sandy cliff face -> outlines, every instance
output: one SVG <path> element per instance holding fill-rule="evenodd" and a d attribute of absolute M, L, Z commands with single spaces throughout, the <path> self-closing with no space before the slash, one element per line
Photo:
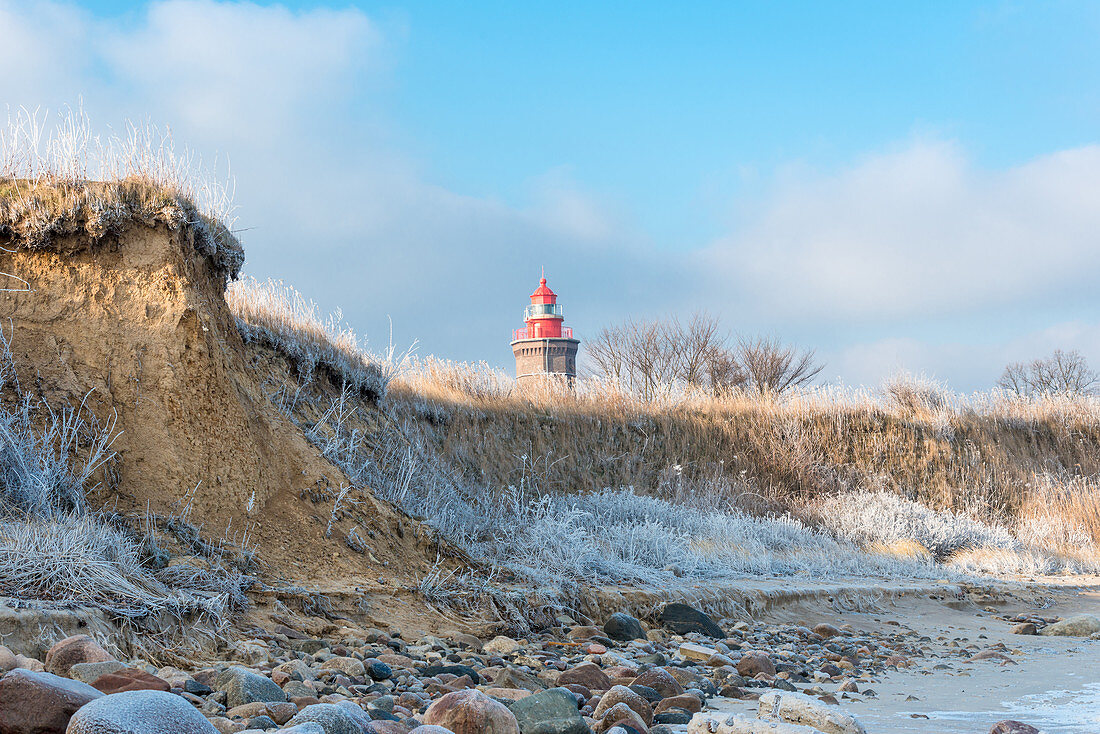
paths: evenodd
<path fill-rule="evenodd" d="M 250 525 L 262 557 L 292 579 L 313 576 L 377 575 L 383 562 L 389 574 L 418 565 L 417 532 L 404 533 L 408 520 L 365 495 L 329 540 L 323 535 L 329 512 L 328 492 L 348 482 L 265 397 L 265 384 L 239 335 L 223 297 L 223 277 L 212 258 L 197 251 L 189 230 L 133 223 L 116 236 L 94 241 L 79 235 L 57 239 L 48 249 L 20 250 L 17 242 L 0 242 L 0 270 L 28 281 L 30 292 L 0 293 L 0 318 L 11 337 L 13 355 L 23 389 L 40 394 L 52 404 L 85 402 L 100 420 L 117 413 L 117 460 L 110 466 L 92 504 L 116 502 L 121 509 L 169 512 L 191 491 L 194 497 L 191 517 L 213 535 Z M 340 541 L 351 523 L 376 532 L 377 542 L 369 554 L 352 554 Z"/>

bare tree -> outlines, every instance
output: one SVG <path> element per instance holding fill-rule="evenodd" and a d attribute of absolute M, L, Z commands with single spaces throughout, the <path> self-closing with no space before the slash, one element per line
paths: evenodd
<path fill-rule="evenodd" d="M 1089 367 L 1086 359 L 1076 350 L 1065 351 L 1058 349 L 1049 357 L 1036 359 L 1029 363 L 1012 363 L 1007 366 L 997 384 L 1003 389 L 1022 396 L 1029 396 L 1047 394 L 1064 394 L 1077 395 L 1094 393 L 1100 382 L 1100 375 Z"/>
<path fill-rule="evenodd" d="M 779 395 L 788 391 L 811 383 L 824 370 L 824 364 L 816 363 L 815 354 L 812 350 L 800 352 L 797 348 L 782 344 L 778 339 L 759 337 L 754 339 L 740 339 L 736 351 L 738 361 L 746 372 L 751 388 L 761 394 Z"/>
<path fill-rule="evenodd" d="M 703 312 L 696 312 L 686 324 L 678 320 L 630 321 L 601 330 L 586 346 L 588 358 L 595 372 L 614 379 L 647 399 L 666 393 L 678 384 L 689 385 L 718 392 L 740 383 L 736 360 L 728 348 L 729 337 L 722 332 L 717 319 Z"/>
<path fill-rule="evenodd" d="M 812 351 L 801 352 L 774 339 L 739 340 L 736 347 L 731 347 L 730 338 L 722 329 L 718 319 L 704 312 L 696 312 L 685 324 L 677 319 L 662 321 L 631 321 L 604 329 L 587 344 L 588 358 L 595 372 L 614 379 L 647 399 L 666 393 L 677 385 L 689 386 L 719 395 L 750 386 L 763 394 L 780 394 L 813 381 L 824 367 L 817 364 Z"/>

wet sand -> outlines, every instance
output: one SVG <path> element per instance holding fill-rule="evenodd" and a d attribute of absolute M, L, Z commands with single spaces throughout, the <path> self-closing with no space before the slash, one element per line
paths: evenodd
<path fill-rule="evenodd" d="M 924 656 L 911 658 L 912 667 L 887 672 L 874 681 L 859 681 L 860 690 L 873 689 L 877 696 L 833 693 L 843 706 L 859 717 L 870 734 L 902 732 L 936 732 L 944 734 L 987 734 L 994 722 L 1011 718 L 1036 726 L 1048 734 L 1100 734 L 1100 641 L 1077 638 L 1012 635 L 1012 623 L 998 617 L 1027 613 L 1064 617 L 1080 613 L 1100 614 L 1100 580 L 1090 579 L 1084 586 L 1070 587 L 1056 581 L 1043 589 L 1032 586 L 962 601 L 906 597 L 872 612 L 860 613 L 790 608 L 777 612 L 775 621 L 828 621 L 871 633 L 902 629 L 931 639 L 922 643 Z M 714 698 L 711 703 L 712 710 L 755 714 L 756 702 Z M 989 648 L 1015 662 L 997 658 L 969 661 L 975 652 Z M 837 685 L 822 684 L 821 688 L 834 693 Z"/>

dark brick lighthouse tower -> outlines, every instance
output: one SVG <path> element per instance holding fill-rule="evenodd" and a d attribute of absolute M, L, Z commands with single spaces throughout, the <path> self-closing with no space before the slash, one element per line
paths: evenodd
<path fill-rule="evenodd" d="M 579 341 L 573 338 L 572 328 L 563 327 L 562 307 L 557 303 L 557 296 L 548 286 L 544 276 L 538 287 L 530 297 L 530 305 L 526 306 L 524 314 L 525 328 L 514 330 L 511 344 L 516 361 L 516 378 L 521 384 L 552 376 L 564 378 L 571 386 L 576 376 L 576 359 Z"/>

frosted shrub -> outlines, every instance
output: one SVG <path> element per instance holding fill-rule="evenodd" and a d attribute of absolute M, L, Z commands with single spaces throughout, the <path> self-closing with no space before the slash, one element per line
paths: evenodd
<path fill-rule="evenodd" d="M 1007 550 L 1019 550 L 1021 545 L 1008 530 L 988 525 L 956 513 L 933 510 L 921 504 L 890 493 L 882 492 L 856 492 L 830 497 L 822 503 L 818 511 L 824 526 L 840 537 L 848 539 L 864 547 L 875 545 L 889 546 L 904 541 L 915 541 L 925 548 L 938 560 L 945 560 L 962 550 L 977 548 L 995 548 Z"/>

